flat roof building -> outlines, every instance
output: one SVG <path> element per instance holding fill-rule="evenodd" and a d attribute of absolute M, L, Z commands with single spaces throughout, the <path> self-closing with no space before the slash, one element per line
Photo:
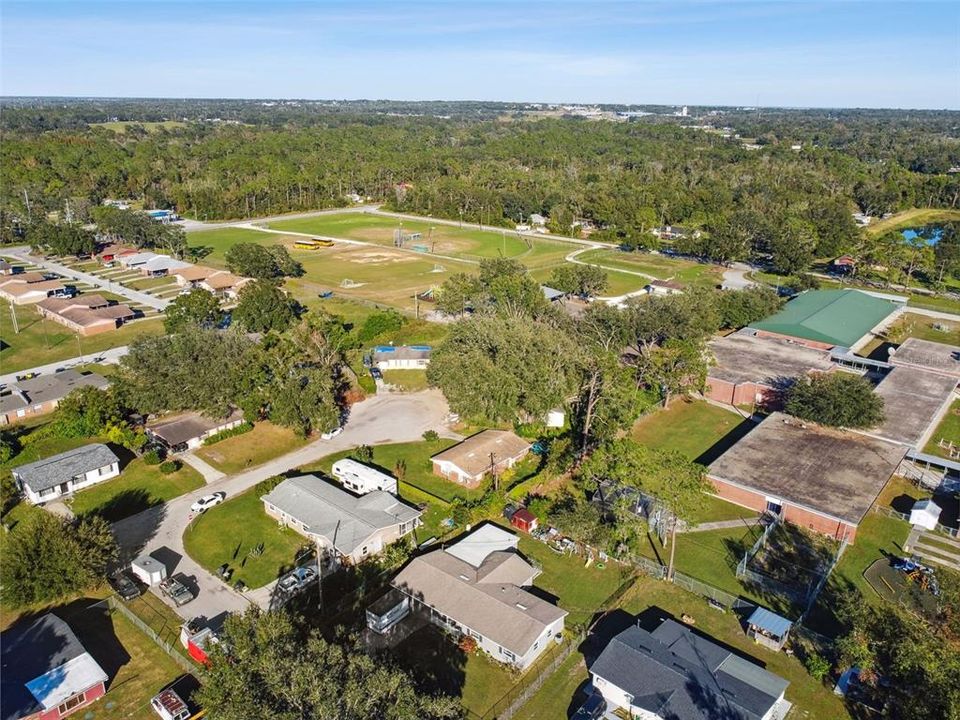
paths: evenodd
<path fill-rule="evenodd" d="M 890 361 L 894 366 L 911 367 L 916 368 L 960 378 L 960 347 L 951 344 L 928 341 L 912 337 L 907 339 L 890 354 Z"/>
<path fill-rule="evenodd" d="M 784 520 L 839 539 L 853 540 L 858 524 L 901 463 L 907 451 L 906 447 L 851 431 L 828 428 L 800 420 L 779 412 L 774 412 L 711 464 L 706 472 L 717 494 L 724 499 L 760 512 L 767 510 L 781 515 Z"/>
<path fill-rule="evenodd" d="M 710 399 L 732 405 L 760 405 L 771 409 L 781 406 L 783 392 L 799 378 L 813 372 L 831 372 L 835 367 L 827 352 L 782 338 L 760 336 L 749 330 L 744 330 L 711 341 L 707 344 L 717 363 L 708 369 L 706 396 Z"/>
<path fill-rule="evenodd" d="M 847 289 L 843 290 L 812 290 L 802 293 L 790 301 L 778 312 L 749 326 L 762 335 L 795 338 L 815 348 L 826 349 L 842 346 L 856 351 L 875 334 L 895 319 L 903 309 L 904 305 L 857 290 Z"/>
<path fill-rule="evenodd" d="M 922 449 L 929 437 L 948 410 L 955 396 L 955 392 L 959 378 L 955 376 L 922 370 L 909 366 L 894 366 L 878 384 L 875 393 L 883 399 L 885 418 L 882 425 L 865 432 L 910 447 Z"/>

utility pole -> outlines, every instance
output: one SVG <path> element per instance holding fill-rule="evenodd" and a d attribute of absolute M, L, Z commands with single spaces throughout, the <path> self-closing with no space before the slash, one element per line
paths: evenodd
<path fill-rule="evenodd" d="M 11 302 L 10 307 L 12 322 L 15 334 L 19 334 L 19 330 L 18 321 L 15 310 L 15 304 Z"/>
<path fill-rule="evenodd" d="M 483 228 L 483 216 L 484 206 L 480 204 L 480 212 L 479 219 L 480 229 L 482 232 Z"/>
<path fill-rule="evenodd" d="M 83 357 L 82 346 L 80 337 L 80 333 L 78 332 L 76 336 L 77 338 L 79 354 L 79 360 L 82 365 L 83 362 Z"/>
<path fill-rule="evenodd" d="M 30 203 L 28 195 L 26 188 L 23 189 L 25 201 L 26 208 L 28 213 L 28 221 L 32 222 L 32 216 Z"/>
<path fill-rule="evenodd" d="M 489 453 L 490 461 L 490 473 L 493 479 L 494 483 L 494 488 L 495 492 L 499 492 L 499 478 L 496 473 L 496 462 L 495 460 L 496 456 L 494 452 Z"/>

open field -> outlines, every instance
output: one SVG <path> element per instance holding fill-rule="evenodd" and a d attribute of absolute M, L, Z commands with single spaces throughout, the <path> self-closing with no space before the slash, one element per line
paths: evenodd
<path fill-rule="evenodd" d="M 877 236 L 893 230 L 909 229 L 934 224 L 960 220 L 960 211 L 956 210 L 924 208 L 914 208 L 894 214 L 885 219 L 875 221 L 868 226 L 866 230 L 868 234 Z"/>
<path fill-rule="evenodd" d="M 518 259 L 531 268 L 561 264 L 565 255 L 576 247 L 568 243 L 550 239 L 521 236 L 514 231 L 501 229 L 481 230 L 473 228 L 461 228 L 445 224 L 431 224 L 428 219 L 420 220 L 402 219 L 367 213 L 343 213 L 269 222 L 269 228 L 367 242 L 390 247 L 394 247 L 394 232 L 401 229 L 405 233 L 420 233 L 422 238 L 407 240 L 405 247 L 415 249 L 423 248 L 424 253 L 476 260 L 503 256 Z"/>
<path fill-rule="evenodd" d="M 213 249 L 199 262 L 223 267 L 223 255 L 230 246 L 238 242 L 257 242 L 264 245 L 283 244 L 304 267 L 304 277 L 287 280 L 287 286 L 301 302 L 310 303 L 321 292 L 332 290 L 339 296 L 371 301 L 402 308 L 413 308 L 415 294 L 440 285 L 451 274 L 458 272 L 475 272 L 476 265 L 395 250 L 390 247 L 380 248 L 360 245 L 342 244 L 318 250 L 297 250 L 292 247 L 295 238 L 240 228 L 228 228 L 190 233 L 187 237 L 191 245 Z"/>
<path fill-rule="evenodd" d="M 124 467 L 120 476 L 76 493 L 68 504 L 76 515 L 93 513 L 98 514 L 111 522 L 127 517 L 201 487 L 205 484 L 202 476 L 186 463 L 176 472 L 168 474 L 161 473 L 158 466 L 147 465 L 142 458 L 137 458 Z"/>
<path fill-rule="evenodd" d="M 17 306 L 15 310 L 21 332 L 14 334 L 12 326 L 9 303 L 3 302 L 0 307 L 0 365 L 5 373 L 33 367 L 44 364 L 77 358 L 82 350 L 83 356 L 91 356 L 104 350 L 129 344 L 134 338 L 144 335 L 163 335 L 163 324 L 160 318 L 149 318 L 128 323 L 116 330 L 88 337 L 82 337 L 55 322 L 42 318 L 32 306 Z"/>
<path fill-rule="evenodd" d="M 713 287 L 721 283 L 723 269 L 718 266 L 677 258 L 673 258 L 666 255 L 641 252 L 629 252 L 616 249 L 596 249 L 578 255 L 577 260 L 610 268 L 643 273 L 662 280 L 671 279 L 690 286 Z"/>
<path fill-rule="evenodd" d="M 266 422 L 255 423 L 253 430 L 198 449 L 195 454 L 219 470 L 227 474 L 234 474 L 258 465 L 303 446 L 311 438 L 299 438 L 292 430 Z"/>
<path fill-rule="evenodd" d="M 229 563 L 234 570 L 233 581 L 241 580 L 250 588 L 262 587 L 293 567 L 298 551 L 310 543 L 306 538 L 279 524 L 265 513 L 261 497 L 264 492 L 258 485 L 242 494 L 232 497 L 193 520 L 184 535 L 184 547 L 191 557 L 213 574 L 222 563 Z M 262 544 L 264 549 L 260 555 L 250 554 L 252 550 Z"/>

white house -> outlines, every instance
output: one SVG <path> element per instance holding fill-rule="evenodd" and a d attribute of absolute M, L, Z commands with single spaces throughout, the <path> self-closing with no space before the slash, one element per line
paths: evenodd
<path fill-rule="evenodd" d="M 545 226 L 548 218 L 536 213 L 534 213 L 529 216 L 529 224 L 535 228 L 541 228 Z"/>
<path fill-rule="evenodd" d="M 634 625 L 614 637 L 590 667 L 592 684 L 612 706 L 644 720 L 703 720 L 707 715 L 703 708 L 722 708 L 724 718 L 754 718 L 758 720 L 781 720 L 789 711 L 792 705 L 783 697 L 789 682 L 670 619 L 665 619 L 651 632 Z"/>
<path fill-rule="evenodd" d="M 394 477 L 351 459 L 340 459 L 332 465 L 332 473 L 341 483 L 345 487 L 358 494 L 362 495 L 377 490 L 397 495 L 397 481 Z"/>
<path fill-rule="evenodd" d="M 684 288 L 683 284 L 668 280 L 653 280 L 643 288 L 648 294 L 659 295 L 666 295 L 683 294 Z"/>
<path fill-rule="evenodd" d="M 85 488 L 120 475 L 119 459 L 105 444 L 95 443 L 78 448 L 31 463 L 12 468 L 12 476 L 29 501 L 34 504 L 45 503 L 77 490 Z"/>
<path fill-rule="evenodd" d="M 469 636 L 475 639 L 477 646 L 496 660 L 523 670 L 530 666 L 563 632 L 566 611 L 527 590 L 540 571 L 529 564 L 517 551 L 518 536 L 492 524 L 486 524 L 448 547 L 417 556 L 398 574 L 391 584 L 399 593 L 393 602 L 382 602 L 369 607 L 367 615 L 368 627 L 376 632 L 385 633 L 410 610 L 422 613 L 432 622 L 458 637 Z"/>
<path fill-rule="evenodd" d="M 500 473 L 512 467 L 526 456 L 532 446 L 512 432 L 488 429 L 480 432 L 453 446 L 435 455 L 431 459 L 434 474 L 468 486 L 477 486 L 488 472 Z"/>
<path fill-rule="evenodd" d="M 405 369 L 424 369 L 429 365 L 432 347 L 424 345 L 402 346 L 385 346 L 375 346 L 371 355 L 372 364 L 382 370 Z"/>

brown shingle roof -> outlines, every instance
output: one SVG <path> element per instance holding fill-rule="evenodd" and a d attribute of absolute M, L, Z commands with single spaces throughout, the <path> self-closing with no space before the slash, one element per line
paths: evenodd
<path fill-rule="evenodd" d="M 485 430 L 468 438 L 462 442 L 433 456 L 432 460 L 449 462 L 472 476 L 479 475 L 489 469 L 491 462 L 490 453 L 494 453 L 494 462 L 499 463 L 509 458 L 517 459 L 529 450 L 531 445 L 510 431 L 492 430 Z"/>
<path fill-rule="evenodd" d="M 206 266 L 196 265 L 175 270 L 170 274 L 181 277 L 188 281 L 196 281 L 203 280 L 221 271 Z"/>
<path fill-rule="evenodd" d="M 50 292 L 63 289 L 64 287 L 59 280 L 44 281 L 25 283 L 12 283 L 0 284 L 0 289 L 9 295 L 15 297 L 21 297 L 36 292 Z"/>

